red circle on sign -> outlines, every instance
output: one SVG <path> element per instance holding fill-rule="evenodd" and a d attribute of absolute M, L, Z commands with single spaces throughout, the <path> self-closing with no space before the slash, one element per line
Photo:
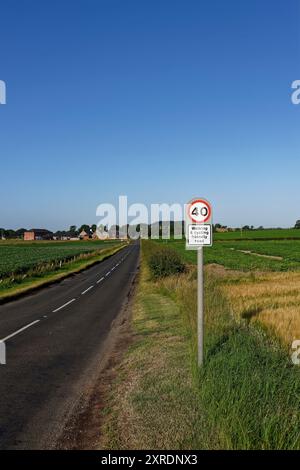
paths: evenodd
<path fill-rule="evenodd" d="M 190 210 L 191 206 L 197 203 L 201 203 L 205 205 L 207 207 L 208 211 L 208 213 L 205 219 L 200 223 L 205 223 L 206 221 L 210 219 L 211 215 L 211 208 L 208 202 L 204 200 L 200 199 L 198 199 L 193 201 L 192 201 L 189 206 L 189 216 L 193 222 L 199 224 L 199 222 L 193 218 L 190 214 Z"/>

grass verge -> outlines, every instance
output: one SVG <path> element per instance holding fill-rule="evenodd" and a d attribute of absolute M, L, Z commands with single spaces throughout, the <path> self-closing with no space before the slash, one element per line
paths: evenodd
<path fill-rule="evenodd" d="M 113 385 L 106 407 L 100 447 L 106 449 L 171 449 L 218 448 L 217 434 L 208 426 L 204 410 L 197 397 L 197 386 L 194 380 L 190 363 L 189 336 L 182 319 L 179 307 L 173 300 L 161 292 L 157 282 L 149 281 L 150 273 L 143 258 L 139 284 L 133 308 L 133 343 L 117 371 L 117 379 Z"/>
<path fill-rule="evenodd" d="M 206 300 L 205 365 L 200 371 L 196 364 L 196 282 L 195 269 L 191 268 L 190 272 L 156 281 L 150 280 L 145 257 L 148 242 L 143 242 L 142 268 L 141 277 L 133 313 L 134 342 L 118 371 L 118 379 L 114 385 L 108 403 L 101 447 L 112 449 L 300 449 L 300 414 L 299 410 L 300 382 L 299 369 L 291 364 L 289 357 L 276 340 L 263 329 L 244 320 L 238 320 L 232 315 L 230 305 L 222 291 L 218 277 L 206 270 L 205 296 Z"/>
<path fill-rule="evenodd" d="M 124 244 L 112 247 L 97 252 L 81 255 L 73 261 L 70 261 L 62 265 L 61 270 L 46 271 L 37 276 L 32 275 L 25 278 L 19 283 L 14 283 L 10 282 L 7 286 L 3 283 L 0 290 L 0 304 L 7 302 L 29 293 L 30 292 L 46 286 L 56 282 L 58 282 L 65 278 L 88 268 L 98 263 L 111 256 L 126 246 Z"/>

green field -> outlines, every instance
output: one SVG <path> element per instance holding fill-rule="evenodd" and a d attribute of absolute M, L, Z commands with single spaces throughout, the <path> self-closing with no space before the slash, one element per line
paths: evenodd
<path fill-rule="evenodd" d="M 227 240 L 250 239 L 264 239 L 268 240 L 279 239 L 300 239 L 300 229 L 265 229 L 263 230 L 256 230 L 240 231 L 240 230 L 232 232 L 228 232 L 220 233 L 216 232 L 214 235 L 214 240 Z"/>
<path fill-rule="evenodd" d="M 110 247 L 117 243 L 116 241 L 94 241 L 73 241 L 27 242 L 0 242 L 0 276 L 1 278 L 17 274 L 23 274 L 36 267 L 49 263 L 58 263 L 67 261 L 80 255 L 95 252 L 102 249 Z"/>
<path fill-rule="evenodd" d="M 212 247 L 208 247 L 204 249 L 204 259 L 206 264 L 219 264 L 231 269 L 248 271 L 249 270 L 253 271 L 257 270 L 262 271 L 288 271 L 300 269 L 300 240 L 263 240 L 259 241 L 255 240 L 223 241 L 216 240 Z M 180 252 L 183 257 L 188 263 L 195 264 L 197 259 L 195 250 L 185 250 L 185 241 L 181 240 L 171 240 L 166 243 Z M 266 256 L 283 258 L 281 259 L 276 259 L 265 257 Z M 165 240 L 158 243 L 166 244 Z M 243 253 L 243 251 L 249 251 L 252 253 Z"/>

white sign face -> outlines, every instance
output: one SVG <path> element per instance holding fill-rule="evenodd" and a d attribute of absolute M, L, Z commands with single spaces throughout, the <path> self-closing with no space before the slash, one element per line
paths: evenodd
<path fill-rule="evenodd" d="M 203 198 L 194 198 L 186 205 L 185 218 L 185 227 L 186 245 L 186 249 L 196 250 L 204 246 L 212 246 L 212 210 L 211 206 L 209 202 Z"/>
<path fill-rule="evenodd" d="M 209 224 L 190 224 L 188 227 L 188 238 L 187 242 L 189 246 L 193 247 L 206 246 L 211 246 L 212 244 L 212 234 L 211 225 Z"/>
<path fill-rule="evenodd" d="M 191 222 L 195 224 L 200 224 L 209 223 L 211 218 L 211 207 L 210 205 L 206 200 L 202 199 L 195 199 L 189 203 L 187 210 L 187 215 Z"/>

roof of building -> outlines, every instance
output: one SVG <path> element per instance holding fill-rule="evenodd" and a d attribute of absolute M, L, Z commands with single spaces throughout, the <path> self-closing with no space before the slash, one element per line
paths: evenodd
<path fill-rule="evenodd" d="M 54 233 L 46 229 L 33 228 L 27 231 L 32 232 L 43 234 L 50 234 Z"/>

